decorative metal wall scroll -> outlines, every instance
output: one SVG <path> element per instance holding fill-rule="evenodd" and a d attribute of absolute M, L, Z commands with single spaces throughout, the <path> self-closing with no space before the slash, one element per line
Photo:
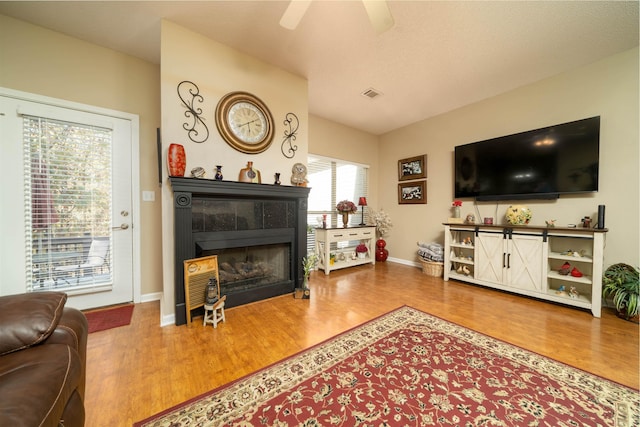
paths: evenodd
<path fill-rule="evenodd" d="M 284 124 L 289 129 L 285 129 L 283 141 L 281 146 L 281 150 L 283 154 L 286 158 L 293 158 L 298 148 L 299 147 L 292 142 L 296 140 L 296 136 L 298 129 L 299 125 L 299 121 L 297 117 L 294 113 L 287 113 L 285 117 Z M 288 142 L 288 147 L 285 152 L 285 146 Z"/>
<path fill-rule="evenodd" d="M 199 88 L 193 82 L 187 81 L 183 81 L 178 84 L 177 90 L 178 95 L 184 106 L 187 110 L 184 112 L 185 117 L 193 119 L 192 123 L 186 122 L 183 124 L 183 128 L 187 130 L 189 138 L 194 142 L 201 143 L 207 140 L 209 135 L 209 131 L 202 117 L 203 110 L 200 107 L 196 108 L 194 104 L 197 102 L 203 103 L 204 99 L 199 93 Z"/>

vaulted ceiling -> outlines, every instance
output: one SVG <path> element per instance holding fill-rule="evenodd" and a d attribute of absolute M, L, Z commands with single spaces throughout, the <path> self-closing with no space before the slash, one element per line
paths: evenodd
<path fill-rule="evenodd" d="M 590 63 L 637 46 L 639 41 L 639 10 L 637 1 L 387 1 L 396 25 L 379 35 L 372 28 L 361 1 L 332 1 L 314 0 L 295 30 L 286 30 L 278 24 L 290 1 L 14 1 L 0 1 L 0 13 L 156 63 L 160 62 L 160 21 L 166 19 L 307 79 L 309 86 L 309 111 L 313 114 L 377 135 L 499 94 Z M 361 94 L 371 87 L 382 94 L 372 99 Z"/>

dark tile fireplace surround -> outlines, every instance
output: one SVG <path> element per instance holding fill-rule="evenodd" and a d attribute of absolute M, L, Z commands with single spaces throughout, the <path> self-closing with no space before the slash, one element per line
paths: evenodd
<path fill-rule="evenodd" d="M 187 324 L 187 314 L 185 303 L 184 274 L 183 261 L 209 255 L 218 255 L 221 290 L 227 297 L 226 306 L 231 307 L 293 292 L 303 281 L 302 260 L 306 255 L 307 198 L 310 188 L 187 178 L 170 177 L 174 196 L 175 284 L 175 325 Z"/>

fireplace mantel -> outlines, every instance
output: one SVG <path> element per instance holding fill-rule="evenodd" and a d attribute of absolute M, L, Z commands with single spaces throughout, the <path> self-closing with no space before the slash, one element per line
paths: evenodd
<path fill-rule="evenodd" d="M 290 292 L 301 285 L 303 280 L 302 260 L 306 255 L 307 233 L 307 200 L 310 189 L 305 187 L 284 186 L 278 185 L 234 182 L 192 178 L 169 177 L 174 196 L 174 222 L 175 274 L 174 278 L 175 286 L 175 313 L 176 325 L 187 324 L 186 315 L 183 260 L 196 258 L 196 240 L 193 228 L 192 201 L 196 199 L 230 200 L 275 201 L 286 201 L 295 203 L 295 213 L 292 223 L 282 232 L 293 233 L 291 256 L 294 283 Z M 264 230 L 264 238 L 259 230 L 254 230 L 250 233 L 250 238 L 259 241 L 268 239 L 273 230 Z M 260 299 L 276 295 L 259 295 Z M 242 232 L 241 236 L 246 239 L 246 232 Z"/>

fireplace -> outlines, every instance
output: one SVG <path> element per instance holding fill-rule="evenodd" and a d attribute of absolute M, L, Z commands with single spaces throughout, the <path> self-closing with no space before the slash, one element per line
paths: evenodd
<path fill-rule="evenodd" d="M 253 291 L 251 294 L 260 293 L 275 286 L 284 285 L 285 290 L 292 286 L 290 254 L 291 250 L 291 244 L 269 244 L 271 245 L 248 246 L 237 248 L 230 248 L 215 250 L 205 250 L 196 256 L 218 255 L 219 276 L 221 293 L 227 296 L 230 306 L 235 299 L 239 306 L 248 295 L 246 291 Z"/>
<path fill-rule="evenodd" d="M 226 307 L 232 307 L 292 292 L 301 285 L 303 279 L 302 260 L 306 255 L 306 225 L 308 188 L 187 178 L 170 177 L 170 181 L 174 192 L 175 281 L 175 310 L 176 325 L 187 324 L 187 313 L 185 304 L 183 260 L 217 254 L 218 260 L 221 292 L 227 296 Z"/>

